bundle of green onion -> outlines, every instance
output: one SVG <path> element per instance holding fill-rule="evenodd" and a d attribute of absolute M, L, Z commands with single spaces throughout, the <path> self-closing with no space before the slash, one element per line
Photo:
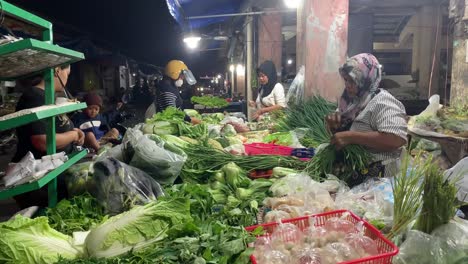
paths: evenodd
<path fill-rule="evenodd" d="M 290 106 L 286 111 L 286 116 L 281 126 L 289 130 L 293 130 L 297 128 L 307 128 L 308 131 L 302 141 L 308 143 L 307 147 L 317 147 L 322 144 L 329 143 L 332 136 L 331 132 L 326 127 L 325 117 L 331 113 L 336 109 L 336 105 L 327 101 L 323 98 L 319 96 L 314 96 L 301 104 Z M 315 156 L 309 163 L 306 170 L 313 178 L 324 178 L 328 174 L 332 173 L 344 180 L 348 179 L 353 173 L 365 170 L 371 161 L 370 155 L 362 146 L 354 145 L 350 145 L 338 152 L 333 144 L 328 146 L 317 152 Z"/>
<path fill-rule="evenodd" d="M 400 168 L 400 175 L 394 178 L 394 182 L 392 186 L 394 198 L 394 213 L 393 226 L 388 238 L 391 239 L 396 239 L 407 231 L 410 224 L 415 221 L 422 205 L 422 198 L 423 188 L 421 187 L 421 183 L 424 178 L 425 173 L 427 169 L 427 165 L 423 164 L 422 159 L 420 155 L 416 156 L 412 163 L 410 154 L 405 154 Z"/>
<path fill-rule="evenodd" d="M 430 158 L 425 162 L 426 170 L 424 177 L 423 187 L 424 191 L 422 209 L 416 224 L 415 229 L 419 230 L 428 234 L 431 234 L 433 230 L 440 226 L 448 223 L 452 219 L 456 212 L 457 208 L 457 188 L 454 183 L 457 179 L 457 176 L 453 177 L 445 177 L 443 172 L 436 163 L 432 162 L 432 158 Z"/>
<path fill-rule="evenodd" d="M 184 181 L 203 183 L 207 181 L 210 176 L 211 178 L 210 172 L 214 172 L 230 162 L 234 162 L 239 167 L 246 171 L 257 170 L 264 170 L 271 169 L 275 167 L 283 167 L 301 170 L 305 168 L 307 163 L 295 157 L 287 156 L 264 155 L 250 156 L 236 155 L 220 150 L 208 146 L 191 144 L 183 149 L 188 157 L 182 169 L 181 176 Z"/>

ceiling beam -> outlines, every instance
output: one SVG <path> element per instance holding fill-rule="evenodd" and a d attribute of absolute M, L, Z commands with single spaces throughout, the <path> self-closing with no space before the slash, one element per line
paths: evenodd
<path fill-rule="evenodd" d="M 373 41 L 376 42 L 396 42 L 398 41 L 398 37 L 393 36 L 389 35 L 384 35 L 374 34 L 373 37 Z"/>
<path fill-rule="evenodd" d="M 424 5 L 439 4 L 444 1 L 438 0 L 395 0 L 387 1 L 365 0 L 350 0 L 350 6 L 354 8 L 354 7 L 365 6 L 377 8 L 386 7 L 398 7 L 402 8 L 413 7 L 419 7 Z"/>

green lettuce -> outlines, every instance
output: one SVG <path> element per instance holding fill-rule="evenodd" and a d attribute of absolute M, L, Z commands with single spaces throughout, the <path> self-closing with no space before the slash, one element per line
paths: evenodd
<path fill-rule="evenodd" d="M 156 122 L 159 121 L 168 121 L 183 122 L 185 117 L 185 112 L 174 107 L 169 107 L 164 110 L 164 111 L 156 113 L 152 118 L 146 120 L 146 124 L 151 124 Z"/>
<path fill-rule="evenodd" d="M 40 217 L 33 219 L 28 218 L 18 215 L 12 220 L 0 224 L 0 263 L 24 263 L 45 264 L 57 262 L 60 258 L 69 259 L 75 259 L 84 255 L 70 243 L 71 237 L 63 234 L 51 228 L 46 217 Z"/>
<path fill-rule="evenodd" d="M 190 205 L 187 199 L 173 199 L 149 203 L 143 206 L 137 206 L 126 212 L 110 218 L 100 225 L 92 229 L 86 239 L 86 247 L 90 256 L 98 258 L 119 256 L 128 252 L 141 249 L 167 237 L 167 232 L 171 226 L 177 225 L 191 220 L 190 213 Z"/>

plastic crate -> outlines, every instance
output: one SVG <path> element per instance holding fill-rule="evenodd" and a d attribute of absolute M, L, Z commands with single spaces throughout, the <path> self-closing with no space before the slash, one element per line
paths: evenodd
<path fill-rule="evenodd" d="M 274 144 L 262 143 L 252 143 L 250 144 L 244 144 L 246 154 L 249 155 L 274 155 L 287 156 L 291 156 L 291 154 L 293 150 L 293 148 L 288 147 Z"/>
<path fill-rule="evenodd" d="M 315 226 L 323 226 L 328 219 L 335 217 L 341 217 L 345 214 L 349 214 L 345 219 L 356 224 L 361 221 L 364 223 L 364 234 L 374 240 L 377 244 L 379 255 L 338 263 L 341 264 L 391 264 L 394 256 L 398 254 L 399 250 L 394 244 L 382 235 L 380 231 L 367 222 L 363 220 L 351 212 L 346 210 L 339 210 L 335 211 L 319 214 L 285 220 L 281 223 L 291 223 L 297 225 L 301 230 L 305 230 L 310 224 L 310 218 L 315 218 L 314 220 Z M 265 236 L 270 236 L 279 224 L 277 223 L 267 223 L 248 227 L 246 229 L 249 233 L 259 227 L 263 227 L 266 234 Z M 253 254 L 250 259 L 253 264 L 258 264 Z"/>

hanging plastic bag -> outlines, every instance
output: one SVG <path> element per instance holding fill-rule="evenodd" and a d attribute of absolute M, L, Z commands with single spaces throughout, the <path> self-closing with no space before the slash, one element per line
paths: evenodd
<path fill-rule="evenodd" d="M 304 93 L 305 73 L 305 67 L 301 66 L 296 76 L 291 84 L 287 94 L 286 97 L 286 101 L 288 105 L 291 104 L 298 104 L 302 102 L 304 97 Z"/>
<path fill-rule="evenodd" d="M 160 185 L 146 173 L 138 169 L 123 163 L 113 158 L 109 158 L 95 163 L 93 167 L 94 171 L 94 176 L 97 187 L 97 191 L 94 195 L 102 204 L 108 213 L 112 215 L 120 213 L 129 210 L 135 205 L 142 205 L 155 200 L 159 197 L 165 195 Z"/>

